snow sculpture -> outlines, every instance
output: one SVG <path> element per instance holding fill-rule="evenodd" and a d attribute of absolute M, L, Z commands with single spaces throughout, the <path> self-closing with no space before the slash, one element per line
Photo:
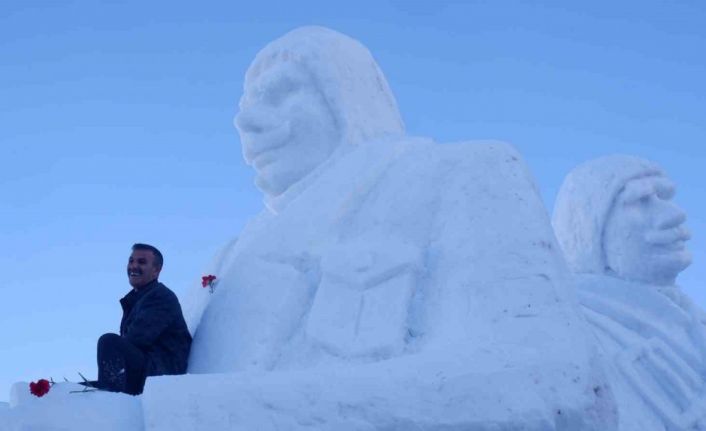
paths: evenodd
<path fill-rule="evenodd" d="M 566 280 L 568 276 L 531 176 L 516 151 L 504 143 L 484 142 L 439 145 L 428 139 L 406 137 L 393 95 L 370 53 L 358 42 L 325 28 L 307 27 L 293 31 L 263 48 L 248 71 L 236 125 L 240 132 L 245 160 L 255 168 L 267 209 L 251 222 L 237 240 L 227 245 L 207 271 L 220 277 L 213 295 L 197 286 L 183 305 L 195 334 L 188 376 L 173 379 L 150 379 L 144 397 L 146 422 L 159 420 L 170 429 L 189 429 L 203 419 L 210 429 L 359 429 L 611 429 L 615 420 L 610 389 L 604 384 Z M 166 418 L 154 406 L 166 398 L 175 413 Z M 189 389 L 199 382 L 209 387 L 208 394 L 191 395 Z M 191 416 L 196 401 L 203 414 Z"/>
<path fill-rule="evenodd" d="M 674 284 L 677 274 L 690 264 L 690 256 L 684 245 L 690 236 L 684 225 L 685 213 L 671 202 L 675 187 L 656 164 L 638 157 L 615 155 L 592 160 L 577 167 L 567 176 L 557 198 L 553 216 L 555 232 L 572 270 L 576 272 L 580 300 L 585 314 L 607 353 L 616 366 L 616 375 L 625 383 L 614 387 L 618 401 L 621 429 L 658 429 L 679 430 L 706 429 L 706 336 L 704 315 Z"/>
<path fill-rule="evenodd" d="M 612 395 L 589 339 L 547 216 L 530 175 L 516 150 L 498 142 L 469 142 L 440 145 L 429 139 L 406 137 L 396 103 L 384 77 L 367 49 L 348 37 L 321 27 L 305 27 L 288 33 L 261 51 L 248 71 L 236 125 L 240 131 L 244 158 L 257 171 L 256 183 L 264 193 L 266 209 L 248 224 L 238 239 L 226 244 L 206 273 L 219 277 L 213 293 L 196 285 L 182 304 L 194 337 L 188 375 L 149 378 L 140 401 L 146 430 L 375 430 L 439 429 L 508 430 L 613 430 L 617 423 Z"/>

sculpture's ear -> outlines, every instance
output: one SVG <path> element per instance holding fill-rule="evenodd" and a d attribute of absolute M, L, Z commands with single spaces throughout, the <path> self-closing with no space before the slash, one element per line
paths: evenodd
<path fill-rule="evenodd" d="M 322 259 L 322 278 L 307 322 L 307 335 L 324 349 L 341 356 L 354 356 L 374 354 L 385 356 L 401 352 L 408 331 L 407 324 L 408 308 L 416 287 L 418 273 L 422 270 L 421 249 L 408 244 L 386 241 L 384 245 L 373 241 L 356 241 L 336 246 L 329 250 Z"/>

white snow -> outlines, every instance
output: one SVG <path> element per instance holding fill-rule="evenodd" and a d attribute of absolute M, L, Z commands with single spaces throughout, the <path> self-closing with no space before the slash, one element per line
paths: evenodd
<path fill-rule="evenodd" d="M 605 406 L 579 413 L 571 408 L 571 404 L 581 400 L 575 394 L 555 405 L 556 410 L 548 410 L 540 387 L 551 384 L 557 389 L 565 387 L 567 382 L 562 382 L 561 374 L 575 376 L 576 370 L 570 365 L 546 361 L 540 366 L 508 367 L 507 363 L 497 363 L 495 352 L 482 348 L 457 355 L 447 351 L 372 363 L 352 368 L 348 366 L 323 366 L 311 371 L 193 375 L 154 379 L 143 396 L 147 429 L 162 430 L 225 429 L 349 430 L 408 429 L 538 430 L 561 429 L 596 429 L 597 417 Z M 195 385 L 205 385 L 209 390 L 203 393 L 192 391 Z"/>
<path fill-rule="evenodd" d="M 81 391 L 84 387 L 71 383 L 56 383 L 44 397 L 38 398 L 29 393 L 29 382 L 17 382 L 11 389 L 9 410 L 0 410 L 0 430 L 25 431 L 36 430 L 49 431 L 84 430 L 119 431 L 143 429 L 143 415 L 139 397 L 105 392 L 69 393 L 73 391 Z"/>
<path fill-rule="evenodd" d="M 356 41 L 325 28 L 307 27 L 293 31 L 267 46 L 256 58 L 246 77 L 245 90 L 237 120 L 246 161 L 253 166 L 267 206 L 236 239 L 227 243 L 206 271 L 218 276 L 214 294 L 196 284 L 182 303 L 194 338 L 188 376 L 149 378 L 142 397 L 113 394 L 69 394 L 61 384 L 42 399 L 28 397 L 20 385 L 12 408 L 2 413 L 9 430 L 39 429 L 210 430 L 246 429 L 389 430 L 611 430 L 617 427 L 616 407 L 600 356 L 579 309 L 571 279 L 533 181 L 520 155 L 509 145 L 496 142 L 437 143 L 430 139 L 405 136 L 395 100 L 371 55 Z"/>
<path fill-rule="evenodd" d="M 674 284 L 677 274 L 689 264 L 690 257 L 684 246 L 689 234 L 684 227 L 685 213 L 673 204 L 674 186 L 654 163 L 636 157 L 615 155 L 588 161 L 569 173 L 560 191 L 553 218 L 556 234 L 576 272 L 579 296 L 584 312 L 612 365 L 611 380 L 619 407 L 620 429 L 640 429 L 697 430 L 706 429 L 706 332 L 704 313 Z"/>

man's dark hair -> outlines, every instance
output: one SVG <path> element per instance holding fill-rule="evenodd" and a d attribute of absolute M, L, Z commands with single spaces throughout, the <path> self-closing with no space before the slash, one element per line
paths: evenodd
<path fill-rule="evenodd" d="M 151 251 L 155 257 L 154 261 L 154 265 L 161 269 L 163 266 L 163 262 L 164 262 L 162 253 L 155 247 L 151 245 L 139 243 L 135 243 L 132 247 L 132 251 L 139 250 L 144 250 Z"/>

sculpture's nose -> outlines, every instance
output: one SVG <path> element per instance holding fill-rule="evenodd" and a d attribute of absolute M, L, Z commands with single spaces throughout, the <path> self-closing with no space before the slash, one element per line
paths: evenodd
<path fill-rule="evenodd" d="M 247 133 L 258 132 L 262 130 L 257 124 L 253 115 L 250 110 L 245 109 L 241 109 L 241 111 L 235 116 L 234 120 L 234 124 L 238 131 L 242 133 Z"/>
<path fill-rule="evenodd" d="M 238 114 L 234 117 L 234 124 L 241 134 L 244 133 L 263 133 L 270 129 L 274 124 L 274 114 L 262 108 L 251 106 L 253 107 L 242 108 Z"/>
<path fill-rule="evenodd" d="M 666 200 L 663 204 L 658 216 L 656 219 L 655 227 L 659 229 L 670 229 L 682 225 L 686 220 L 686 213 L 679 207 L 673 203 Z"/>

